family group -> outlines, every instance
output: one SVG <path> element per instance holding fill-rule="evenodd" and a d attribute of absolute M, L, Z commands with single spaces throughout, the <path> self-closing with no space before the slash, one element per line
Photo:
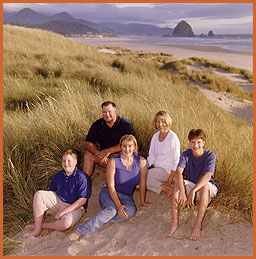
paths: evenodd
<path fill-rule="evenodd" d="M 38 236 L 43 229 L 63 231 L 73 227 L 79 221 L 86 211 L 91 193 L 91 178 L 96 164 L 106 169 L 106 184 L 102 189 L 99 195 L 99 201 L 102 209 L 97 214 L 78 225 L 74 233 L 69 235 L 68 239 L 73 241 L 78 239 L 82 236 L 97 231 L 103 224 L 111 222 L 120 222 L 128 219 L 136 215 L 137 208 L 133 199 L 134 188 L 139 188 L 140 194 L 140 205 L 148 208 L 156 205 L 146 201 L 146 190 L 150 190 L 158 194 L 162 192 L 166 193 L 166 198 L 171 200 L 171 211 L 172 219 L 171 224 L 165 234 L 167 236 L 172 236 L 178 227 L 180 209 L 198 204 L 198 213 L 190 235 L 191 240 L 200 240 L 200 232 L 204 216 L 210 200 L 218 194 L 219 186 L 214 180 L 213 176 L 215 168 L 216 156 L 212 151 L 204 148 L 206 139 L 205 132 L 201 129 L 191 129 L 188 134 L 189 148 L 180 154 L 180 142 L 178 137 L 172 130 L 172 119 L 166 111 L 158 111 L 154 118 L 154 125 L 157 131 L 152 137 L 147 160 L 138 154 L 138 145 L 131 124 L 127 119 L 120 117 L 117 113 L 116 105 L 109 100 L 101 104 L 102 117 L 93 123 L 85 139 L 85 152 L 82 171 L 77 166 L 78 155 L 74 150 L 70 149 L 64 152 L 62 156 L 62 170 L 53 175 L 48 191 L 39 190 L 34 194 L 33 207 L 34 222 L 25 228 L 31 231 L 26 236 Z M 44 222 L 45 213 L 55 214 L 53 222 Z"/>

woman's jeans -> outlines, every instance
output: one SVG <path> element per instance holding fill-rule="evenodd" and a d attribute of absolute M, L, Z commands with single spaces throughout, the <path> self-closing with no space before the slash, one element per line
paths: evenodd
<path fill-rule="evenodd" d="M 99 197 L 100 207 L 101 205 L 102 210 L 100 211 L 87 222 L 86 223 L 82 223 L 77 227 L 76 232 L 77 234 L 81 236 L 89 233 L 97 231 L 103 224 L 108 223 L 120 222 L 128 219 L 134 216 L 135 216 L 137 210 L 133 200 L 132 197 L 129 196 L 121 193 L 117 193 L 120 200 L 121 204 L 126 206 L 129 209 L 125 209 L 125 211 L 128 216 L 127 218 L 122 218 L 118 215 L 117 210 L 117 208 L 110 195 L 109 191 L 107 187 L 104 187 L 101 191 Z"/>

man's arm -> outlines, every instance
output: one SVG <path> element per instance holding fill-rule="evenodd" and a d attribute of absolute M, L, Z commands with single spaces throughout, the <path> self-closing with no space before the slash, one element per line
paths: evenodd
<path fill-rule="evenodd" d="M 87 141 L 85 141 L 85 147 L 88 151 L 94 155 L 99 152 L 99 150 L 95 144 L 91 142 Z"/>
<path fill-rule="evenodd" d="M 99 156 L 100 155 L 104 157 L 107 157 L 111 154 L 120 152 L 121 150 L 120 144 L 117 144 L 117 145 L 110 147 L 99 152 Z M 98 155 L 97 153 L 96 155 Z"/>
<path fill-rule="evenodd" d="M 77 209 L 85 204 L 87 200 L 87 198 L 80 198 L 74 202 L 64 209 L 57 212 L 56 216 L 55 214 L 55 219 L 59 219 L 65 214 L 73 211 Z"/>

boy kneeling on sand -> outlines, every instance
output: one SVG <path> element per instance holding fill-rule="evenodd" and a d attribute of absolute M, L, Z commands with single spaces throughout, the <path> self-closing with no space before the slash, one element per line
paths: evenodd
<path fill-rule="evenodd" d="M 191 240 L 196 240 L 200 239 L 200 231 L 202 223 L 206 210 L 211 198 L 216 196 L 220 186 L 214 181 L 213 177 L 214 169 L 215 169 L 216 155 L 211 151 L 204 148 L 206 136 L 202 129 L 193 129 L 189 132 L 188 137 L 190 148 L 182 153 L 175 173 L 175 184 L 171 200 L 172 208 L 172 222 L 170 227 L 165 236 L 172 236 L 178 227 L 178 218 L 179 208 L 182 208 L 194 206 L 194 199 L 199 200 L 197 217 L 190 237 Z M 185 168 L 185 176 L 183 179 L 183 172 Z"/>
<path fill-rule="evenodd" d="M 73 226 L 78 222 L 85 212 L 88 204 L 88 199 L 90 195 L 90 182 L 87 175 L 76 167 L 77 163 L 77 154 L 72 150 L 70 149 L 62 154 L 62 165 L 63 169 L 54 174 L 50 184 L 49 191 L 40 190 L 35 193 L 33 203 L 34 223 L 27 226 L 25 228 L 32 231 L 26 234 L 25 237 L 40 235 L 42 229 L 50 229 L 59 231 L 63 231 Z M 43 219 L 45 212 L 55 215 L 55 220 L 52 222 L 43 222 Z"/>

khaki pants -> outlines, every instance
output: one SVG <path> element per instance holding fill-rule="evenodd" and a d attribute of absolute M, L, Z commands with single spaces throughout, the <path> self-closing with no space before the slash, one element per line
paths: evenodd
<path fill-rule="evenodd" d="M 152 191 L 157 193 L 158 194 L 160 193 L 162 189 L 161 184 L 168 180 L 169 176 L 168 172 L 163 168 L 157 167 L 155 167 L 148 170 L 147 183 L 147 189 L 148 189 Z"/>
<path fill-rule="evenodd" d="M 68 203 L 63 202 L 57 195 L 55 192 L 51 191 L 45 191 L 41 190 L 37 192 L 39 192 L 43 200 L 44 209 L 46 213 L 52 214 L 55 215 L 58 211 L 62 210 L 67 207 L 71 205 Z M 83 215 L 85 211 L 83 206 L 82 206 L 77 209 L 62 216 L 63 217 L 67 217 L 71 218 L 72 222 L 72 227 L 80 220 Z"/>

